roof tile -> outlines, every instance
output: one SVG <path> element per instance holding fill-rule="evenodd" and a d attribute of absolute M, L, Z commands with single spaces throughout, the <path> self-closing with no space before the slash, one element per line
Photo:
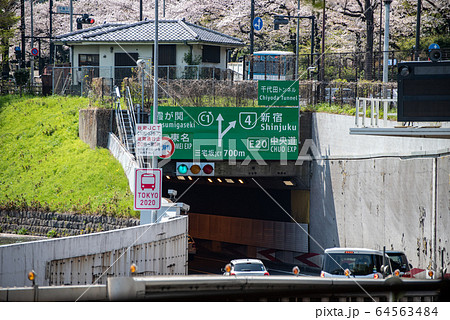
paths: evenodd
<path fill-rule="evenodd" d="M 67 43 L 76 42 L 116 42 L 120 43 L 129 42 L 154 42 L 154 20 L 146 20 L 128 24 L 105 24 L 57 36 L 54 42 L 63 42 Z M 222 45 L 244 46 L 243 41 L 237 38 L 181 20 L 163 20 L 158 22 L 159 42 L 195 42 L 212 43 Z"/>

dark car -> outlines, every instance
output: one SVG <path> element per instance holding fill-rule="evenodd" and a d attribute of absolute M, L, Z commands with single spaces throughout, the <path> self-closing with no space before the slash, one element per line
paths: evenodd
<path fill-rule="evenodd" d="M 403 277 L 411 277 L 411 273 L 412 265 L 409 263 L 405 253 L 401 251 L 386 251 L 386 253 L 389 257 L 391 260 L 392 269 L 395 270 L 399 270 L 400 272 L 400 276 Z"/>

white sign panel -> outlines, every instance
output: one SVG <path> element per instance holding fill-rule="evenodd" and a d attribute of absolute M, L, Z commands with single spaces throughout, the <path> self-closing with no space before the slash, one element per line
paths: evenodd
<path fill-rule="evenodd" d="M 162 145 L 162 124 L 136 124 L 136 156 L 160 156 L 163 154 Z"/>
<path fill-rule="evenodd" d="M 57 6 L 57 13 L 62 14 L 70 14 L 70 7 L 68 6 Z"/>
<path fill-rule="evenodd" d="M 156 210 L 161 208 L 162 179 L 162 169 L 135 169 L 135 182 L 134 205 L 134 210 Z"/>

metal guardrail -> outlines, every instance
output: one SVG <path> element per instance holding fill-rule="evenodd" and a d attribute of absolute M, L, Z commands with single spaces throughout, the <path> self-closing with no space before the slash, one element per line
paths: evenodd
<path fill-rule="evenodd" d="M 245 277 L 198 275 L 189 276 L 161 276 L 108 278 L 108 285 L 49 286 L 45 287 L 5 288 L 0 288 L 0 302 L 13 301 L 184 301 L 274 301 L 335 302 L 394 301 L 407 302 L 421 302 L 450 301 L 450 280 L 422 280 L 391 278 L 384 280 L 362 279 L 334 279 L 314 277 L 291 276 Z"/>
<path fill-rule="evenodd" d="M 108 279 L 108 298 L 112 301 L 252 301 L 406 301 L 449 301 L 450 282 L 438 280 L 403 280 L 399 278 L 391 278 L 383 280 L 362 279 L 335 279 L 312 277 L 279 276 L 259 277 L 233 277 L 200 275 L 202 276 L 166 277 L 146 277 L 112 278 Z"/>

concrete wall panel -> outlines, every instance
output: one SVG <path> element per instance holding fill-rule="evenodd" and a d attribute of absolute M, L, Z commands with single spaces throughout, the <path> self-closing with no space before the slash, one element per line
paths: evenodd
<path fill-rule="evenodd" d="M 27 278 L 27 273 L 33 269 L 36 273 L 36 285 L 47 285 L 92 284 L 106 271 L 105 276 L 120 276 L 129 275 L 129 268 L 133 262 L 138 266 L 137 274 L 147 275 L 151 274 L 162 275 L 177 274 L 182 275 L 187 274 L 187 217 L 183 216 L 166 222 L 85 235 L 0 246 L 0 287 L 25 286 L 30 286 L 31 282 Z M 97 283 L 105 283 L 106 279 L 96 282 Z"/>
<path fill-rule="evenodd" d="M 425 269 L 429 267 L 435 270 L 441 266 L 441 253 L 444 252 L 444 260 L 448 263 L 450 259 L 447 249 L 450 235 L 450 171 L 450 140 L 414 138 L 349 136 L 349 128 L 354 127 L 354 117 L 322 114 L 313 114 L 313 141 L 323 160 L 319 159 L 312 161 L 310 228 L 312 239 L 310 243 L 310 252 L 322 253 L 324 248 L 341 246 L 374 248 L 379 249 L 385 248 L 405 251 L 413 266 Z"/>

